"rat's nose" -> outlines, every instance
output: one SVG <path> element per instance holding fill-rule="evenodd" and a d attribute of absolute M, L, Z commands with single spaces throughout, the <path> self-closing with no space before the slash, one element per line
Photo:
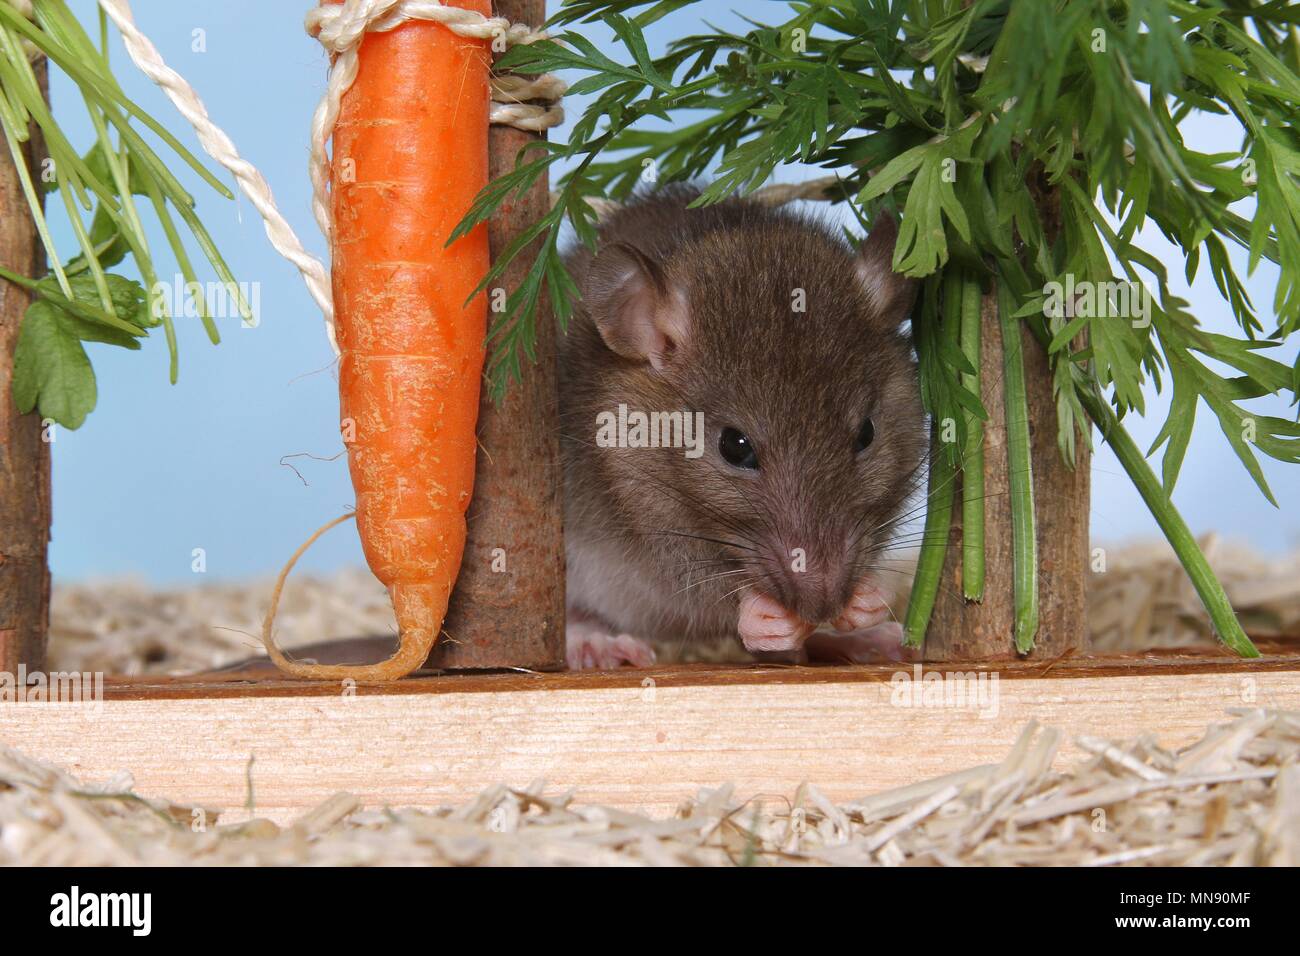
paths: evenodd
<path fill-rule="evenodd" d="M 815 562 L 810 561 L 801 569 L 796 565 L 787 568 L 784 581 L 787 607 L 805 621 L 816 625 L 834 620 L 844 609 L 850 595 L 848 563 L 842 559 L 831 558 Z"/>

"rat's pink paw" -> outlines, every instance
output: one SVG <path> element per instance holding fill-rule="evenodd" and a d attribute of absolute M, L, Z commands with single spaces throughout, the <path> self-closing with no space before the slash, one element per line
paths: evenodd
<path fill-rule="evenodd" d="M 866 630 L 889 620 L 891 613 L 888 603 L 893 594 L 878 582 L 869 576 L 858 583 L 851 598 L 844 610 L 832 623 L 837 631 L 846 632 Z"/>
<path fill-rule="evenodd" d="M 806 649 L 809 660 L 825 663 L 875 663 L 920 660 L 920 651 L 902 646 L 903 630 L 901 624 L 893 620 L 864 629 L 845 633 L 833 633 L 819 632 L 808 639 Z"/>
<path fill-rule="evenodd" d="M 813 631 L 815 626 L 806 623 L 771 597 L 751 590 L 747 592 L 740 602 L 738 632 L 744 646 L 750 652 L 790 651 L 798 649 Z"/>
<path fill-rule="evenodd" d="M 622 666 L 649 667 L 655 663 L 656 658 L 654 650 L 648 643 L 626 634 L 612 634 L 599 625 L 581 621 L 566 626 L 566 663 L 571 670 L 590 669 L 614 669 Z"/>

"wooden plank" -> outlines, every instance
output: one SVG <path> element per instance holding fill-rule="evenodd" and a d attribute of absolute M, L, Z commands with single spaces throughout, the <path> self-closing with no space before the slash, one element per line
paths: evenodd
<path fill-rule="evenodd" d="M 497 781 L 522 786 L 539 777 L 558 789 L 575 788 L 583 801 L 666 814 L 698 787 L 734 782 L 742 794 L 790 794 L 801 781 L 815 782 L 836 801 L 1000 759 L 1030 718 L 1074 734 L 1127 738 L 1147 731 L 1173 747 L 1189 743 L 1233 707 L 1300 708 L 1300 664 L 1281 659 L 1247 664 L 1181 662 L 1115 675 L 1074 665 L 1070 675 L 1031 676 L 1029 671 L 985 684 L 987 705 L 996 701 L 996 718 L 953 706 L 901 706 L 897 674 L 911 671 L 885 668 L 673 669 L 602 675 L 485 675 L 473 678 L 420 678 L 404 690 L 332 689 L 329 696 L 158 697 L 143 684 L 137 699 L 117 699 L 96 705 L 10 704 L 0 706 L 0 742 L 96 782 L 128 769 L 139 791 L 243 813 L 248 772 L 252 774 L 256 813 L 284 823 L 340 789 L 358 794 L 367 805 L 431 806 L 460 803 Z M 1063 762 L 1080 756 L 1070 743 L 1058 759 Z"/>

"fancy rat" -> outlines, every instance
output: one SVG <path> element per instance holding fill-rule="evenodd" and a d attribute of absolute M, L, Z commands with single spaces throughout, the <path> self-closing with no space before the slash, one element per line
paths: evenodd
<path fill-rule="evenodd" d="M 801 212 L 734 199 L 692 210 L 697 187 L 672 186 L 640 196 L 601 223 L 595 253 L 580 244 L 566 259 L 582 295 L 561 346 L 560 383 L 568 587 L 567 659 L 571 668 L 651 664 L 656 644 L 739 639 L 751 652 L 795 654 L 809 648 L 845 660 L 898 656 L 902 631 L 888 607 L 892 594 L 878 563 L 922 474 L 927 440 L 914 355 L 903 327 L 915 297 L 915 282 L 890 270 L 897 232 L 893 219 L 882 217 L 855 251 L 836 227 Z"/>

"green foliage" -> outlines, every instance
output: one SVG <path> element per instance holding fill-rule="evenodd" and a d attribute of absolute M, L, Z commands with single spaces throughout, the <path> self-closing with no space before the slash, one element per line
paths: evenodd
<path fill-rule="evenodd" d="M 1300 430 L 1294 422 L 1250 416 L 1240 401 L 1300 388 L 1300 369 L 1269 357 L 1300 324 L 1300 77 L 1294 11 L 1278 3 L 1165 0 L 1067 0 L 1015 3 L 1005 0 L 813 0 L 791 3 L 789 20 L 736 33 L 719 30 L 676 39 L 662 58 L 649 57 L 643 27 L 691 3 L 570 0 L 552 20 L 555 27 L 600 20 L 613 30 L 628 55 L 600 51 L 576 29 L 512 52 L 500 66 L 521 72 L 578 71 L 576 90 L 596 94 L 567 143 L 541 145 L 481 195 L 465 225 L 479 221 L 558 162 L 575 164 L 560 180 L 557 207 L 513 251 L 543 235 L 544 251 L 498 324 L 491 369 L 498 389 L 521 368 L 517 352 L 531 353 L 532 312 L 549 282 L 560 321 L 570 314 L 572 289 L 560 261 L 557 234 L 567 216 L 583 242 L 595 242 L 590 197 L 627 198 L 651 162 L 660 182 L 714 175 L 703 204 L 754 191 L 782 165 L 807 164 L 833 169 L 867 220 L 882 206 L 903 212 L 895 268 L 922 279 L 957 264 L 1017 289 L 1017 314 L 1048 336 L 1057 389 L 1061 449 L 1070 459 L 1084 423 L 1077 387 L 1104 389 L 1119 417 L 1142 409 L 1143 383 L 1172 378 L 1176 407 L 1156 446 L 1169 443 L 1164 484 L 1172 490 L 1199 401 L 1213 410 L 1234 450 L 1268 495 L 1254 452 L 1300 461 Z M 1167 268 L 1133 239 L 1142 224 L 1154 225 L 1184 252 L 1190 280 L 1204 258 L 1245 337 L 1208 336 L 1169 286 Z M 1044 315 L 1042 289 L 1070 274 L 1077 283 L 1145 282 L 1153 286 L 1152 319 L 1147 327 L 1109 316 Z M 962 362 L 945 335 L 930 335 L 918 328 L 930 413 L 959 420 L 979 400 L 961 385 Z M 1265 330 L 1226 253 L 1229 242 L 1280 265 L 1273 330 Z M 1194 109 L 1232 116 L 1241 128 L 1240 150 L 1206 155 L 1184 144 L 1178 126 Z M 1233 205 L 1253 196 L 1257 211 L 1248 221 Z M 1242 421 L 1255 422 L 1256 438 L 1244 442 Z M 1206 359 L 1224 363 L 1235 373 L 1225 378 Z M 1055 206 L 1057 222 L 1044 221 L 1044 208 Z M 1087 348 L 1070 345 L 1086 331 Z"/>
<path fill-rule="evenodd" d="M 84 274 L 70 278 L 74 298 L 63 298 L 51 277 L 37 283 L 37 298 L 27 310 L 21 327 L 14 357 L 13 397 L 19 411 L 26 414 L 39 404 L 42 415 L 75 430 L 95 406 L 97 395 L 95 377 L 82 343 L 87 341 L 109 344 L 130 349 L 140 349 L 139 339 L 154 322 L 150 320 L 146 295 L 140 284 L 115 275 L 106 276 L 114 311 L 108 314 L 98 309 L 98 293 L 93 281 Z"/>
<path fill-rule="evenodd" d="M 234 292 L 240 314 L 250 316 L 231 272 L 195 212 L 195 202 L 132 123 L 141 122 L 224 198 L 234 197 L 172 134 L 125 95 L 109 68 L 106 49 L 107 21 L 100 13 L 101 46 L 98 50 L 63 0 L 35 0 L 33 23 L 0 0 L 0 123 L 51 267 L 51 274 L 37 282 L 0 267 L 0 278 L 35 291 L 37 298 L 24 315 L 15 362 L 13 393 L 21 411 L 37 408 L 42 416 L 76 429 L 94 407 L 97 395 L 93 370 L 82 343 L 95 342 L 136 349 L 149 328 L 162 324 L 169 350 L 171 382 L 178 377 L 178 356 L 175 331 L 167 301 L 158 291 L 155 258 L 148 245 L 136 196 L 145 197 L 160 223 L 187 288 L 196 289 L 197 276 L 173 216 L 179 216 L 220 279 Z M 96 142 L 84 156 L 75 151 L 41 94 L 24 42 L 40 52 L 75 83 L 96 133 Z M 57 197 L 62 202 L 81 251 L 65 263 L 50 236 L 42 204 Z M 39 182 L 33 180 L 20 151 L 33 123 L 41 131 L 50 160 Z M 131 256 L 145 284 L 105 272 Z M 213 344 L 220 338 L 199 294 L 192 293 L 196 310 Z M 93 209 L 89 229 L 81 217 Z"/>
<path fill-rule="evenodd" d="M 1013 311 L 1049 350 L 1062 455 L 1073 462 L 1077 442 L 1090 436 L 1086 406 L 1107 402 L 1119 424 L 1129 412 L 1143 413 L 1143 385 L 1173 386 L 1173 408 L 1151 452 L 1164 445 L 1162 494 L 1172 493 L 1200 403 L 1212 410 L 1233 450 L 1271 501 L 1256 455 L 1300 462 L 1300 426 L 1292 420 L 1252 415 L 1240 403 L 1274 393 L 1296 400 L 1300 368 L 1272 357 L 1300 324 L 1300 39 L 1293 5 L 1245 0 L 794 0 L 783 22 L 682 36 L 658 59 L 647 56 L 644 26 L 691 3 L 624 0 L 568 0 L 553 20 L 554 27 L 575 27 L 549 41 L 515 49 L 500 66 L 520 72 L 577 71 L 577 90 L 595 94 L 565 144 L 547 144 L 483 193 L 466 223 L 483 221 L 508 197 L 560 162 L 571 168 L 558 180 L 559 203 L 528 239 L 544 237 L 543 254 L 498 326 L 490 366 L 498 392 L 520 369 L 518 349 L 532 342 L 533 311 L 548 281 L 560 322 L 570 315 L 572 290 L 555 239 L 566 216 L 582 242 L 595 243 L 590 197 L 627 198 L 651 163 L 660 183 L 713 175 L 702 204 L 751 193 L 781 167 L 797 163 L 832 169 L 862 222 L 884 207 L 902 212 L 895 268 L 925 281 L 914 323 L 926 407 L 937 421 L 954 420 L 962 433 L 950 456 L 958 467 L 982 410 L 958 337 L 945 328 L 959 311 L 940 305 L 948 270 L 1003 290 Z M 1189 282 L 1205 262 L 1240 328 L 1240 337 L 1208 334 L 1170 288 L 1167 267 L 1135 241 L 1141 226 L 1154 226 L 1184 254 Z M 1045 307 L 1051 282 L 1144 283 L 1152 289 L 1148 322 Z M 1272 330 L 1265 328 L 1227 254 L 1230 243 L 1247 250 L 1250 270 L 1264 258 L 1279 265 Z M 1230 151 L 1205 154 L 1185 144 L 1179 125 L 1196 110 L 1230 117 L 1240 130 L 1241 144 Z M 580 33 L 593 20 L 612 28 L 627 56 L 597 50 Z M 1237 205 L 1251 199 L 1256 206 L 1248 219 Z"/>

